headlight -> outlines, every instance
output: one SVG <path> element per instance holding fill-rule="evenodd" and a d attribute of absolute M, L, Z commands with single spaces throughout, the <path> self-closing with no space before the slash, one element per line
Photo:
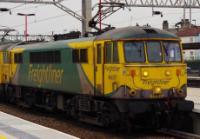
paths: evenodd
<path fill-rule="evenodd" d="M 159 87 L 155 87 L 153 93 L 155 95 L 160 95 L 161 93 L 161 88 Z"/>
<path fill-rule="evenodd" d="M 148 71 L 144 71 L 143 74 L 144 77 L 148 77 L 149 74 Z"/>
<path fill-rule="evenodd" d="M 171 72 L 170 71 L 166 71 L 165 74 L 166 76 L 170 76 L 171 74 Z"/>

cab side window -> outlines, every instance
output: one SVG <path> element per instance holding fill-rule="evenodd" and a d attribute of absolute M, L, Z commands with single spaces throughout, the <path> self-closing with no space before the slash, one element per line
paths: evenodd
<path fill-rule="evenodd" d="M 110 64 L 113 63 L 114 64 L 115 62 L 115 64 L 119 63 L 119 62 L 118 47 L 117 42 L 109 42 L 105 43 L 105 63 L 109 64 L 110 62 Z"/>
<path fill-rule="evenodd" d="M 80 49 L 80 62 L 83 63 L 87 63 L 88 61 L 88 53 L 87 49 Z"/>
<path fill-rule="evenodd" d="M 14 63 L 20 64 L 23 63 L 23 58 L 22 53 L 15 53 L 14 56 Z"/>
<path fill-rule="evenodd" d="M 102 56 L 101 50 L 102 46 L 101 48 L 101 44 L 97 44 L 97 64 L 101 64 L 101 57 L 102 59 L 101 54 Z"/>
<path fill-rule="evenodd" d="M 112 47 L 112 43 L 106 43 L 105 46 L 105 63 L 111 63 Z"/>
<path fill-rule="evenodd" d="M 10 63 L 10 53 L 8 52 L 3 52 L 3 63 Z"/>
<path fill-rule="evenodd" d="M 113 45 L 113 63 L 119 63 L 119 59 L 118 50 L 118 46 L 117 42 L 114 42 Z"/>
<path fill-rule="evenodd" d="M 74 49 L 72 52 L 72 59 L 73 63 L 78 63 L 79 61 L 79 50 L 78 49 Z"/>
<path fill-rule="evenodd" d="M 88 63 L 88 50 L 86 49 L 73 49 L 72 52 L 72 62 L 75 63 Z"/>

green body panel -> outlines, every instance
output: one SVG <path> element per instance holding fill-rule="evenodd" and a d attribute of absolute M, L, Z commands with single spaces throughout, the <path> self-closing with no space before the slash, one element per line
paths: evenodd
<path fill-rule="evenodd" d="M 21 86 L 25 86 L 41 88 L 66 92 L 75 92 L 77 93 L 82 92 L 80 83 L 80 79 L 78 70 L 77 66 L 79 65 L 77 64 L 72 63 L 72 49 L 68 47 L 64 48 L 60 49 L 61 53 L 61 62 L 63 63 L 57 64 L 30 64 L 29 61 L 29 52 L 31 51 L 25 51 L 23 54 L 24 62 L 18 67 L 17 74 L 16 84 Z"/>

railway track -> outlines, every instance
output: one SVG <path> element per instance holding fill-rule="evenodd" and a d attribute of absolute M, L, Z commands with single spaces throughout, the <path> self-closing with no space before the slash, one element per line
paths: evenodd
<path fill-rule="evenodd" d="M 57 114 L 51 113 L 44 111 L 37 111 L 33 109 L 28 109 L 0 103 L 0 110 L 9 114 L 14 115 L 21 118 L 50 128 L 53 128 L 62 132 L 76 136 L 82 139 L 94 139 L 92 138 L 101 139 L 105 139 L 109 138 L 116 139 L 122 139 L 126 138 L 133 139 L 200 139 L 200 136 L 189 133 L 174 130 L 162 129 L 155 132 L 147 130 L 131 131 L 131 133 L 127 133 L 127 131 L 114 131 L 107 128 L 102 128 L 90 125 L 87 125 L 83 123 L 68 119 L 66 119 L 64 115 L 60 114 L 58 117 Z"/>
<path fill-rule="evenodd" d="M 163 134 L 171 136 L 178 139 L 200 139 L 200 135 L 198 135 L 186 132 L 176 130 L 168 129 L 160 129 L 162 130 L 158 130 L 157 132 Z"/>
<path fill-rule="evenodd" d="M 188 86 L 191 87 L 200 87 L 200 77 L 198 77 L 188 76 L 187 83 L 188 81 Z"/>

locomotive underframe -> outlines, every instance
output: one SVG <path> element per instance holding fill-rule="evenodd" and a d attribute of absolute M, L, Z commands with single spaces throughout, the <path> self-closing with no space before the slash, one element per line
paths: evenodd
<path fill-rule="evenodd" d="M 177 115 L 179 112 L 182 116 L 183 114 L 192 111 L 194 106 L 193 102 L 182 99 L 154 100 L 140 100 L 106 99 L 104 98 L 77 94 L 76 96 L 72 93 L 57 92 L 52 90 L 48 90 L 35 88 L 26 87 L 9 85 L 1 85 L 1 91 L 0 98 L 4 101 L 13 103 L 27 107 L 38 107 L 53 111 L 54 110 L 60 110 L 66 112 L 67 115 L 85 122 L 101 126 L 120 125 L 120 126 L 124 125 L 145 124 L 151 127 L 159 127 L 169 125 L 169 123 L 172 123 L 173 115 Z M 162 125 L 159 124 L 162 123 Z"/>

